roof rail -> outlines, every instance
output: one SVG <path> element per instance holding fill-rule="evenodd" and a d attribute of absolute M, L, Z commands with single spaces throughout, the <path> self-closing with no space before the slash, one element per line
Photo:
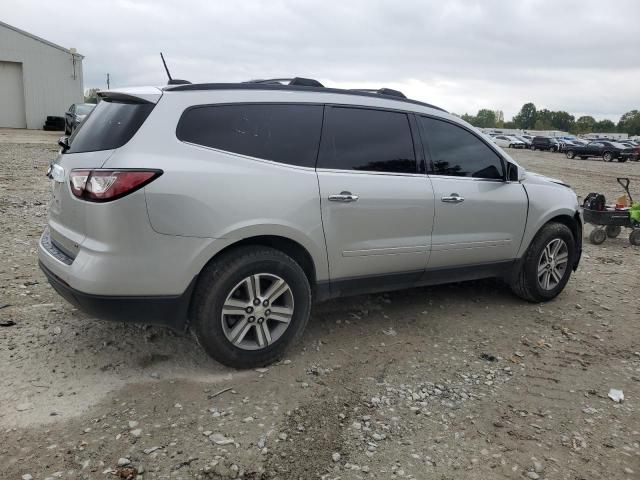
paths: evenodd
<path fill-rule="evenodd" d="M 398 97 L 407 99 L 407 97 L 400 91 L 388 88 L 382 88 L 378 89 L 351 89 L 354 91 L 372 93 L 383 95 Z"/>
<path fill-rule="evenodd" d="M 319 81 L 312 79 L 300 77 L 295 77 L 291 78 L 286 78 L 264 79 L 251 80 L 243 83 L 273 84 L 296 86 L 323 87 L 323 86 Z"/>
<path fill-rule="evenodd" d="M 171 78 L 167 83 L 169 85 L 180 85 L 193 84 L 190 81 L 181 79 L 175 79 Z"/>
<path fill-rule="evenodd" d="M 379 99 L 386 95 L 386 100 L 400 101 L 432 108 L 445 112 L 447 111 L 437 106 L 419 101 L 406 98 L 404 95 L 396 95 L 382 94 L 377 90 L 372 91 L 360 90 L 351 90 L 323 87 L 317 87 L 306 85 L 299 84 L 301 83 L 285 85 L 277 81 L 269 80 L 260 80 L 256 81 L 237 83 L 210 83 L 196 84 L 174 85 L 163 87 L 163 90 L 172 92 L 187 91 L 220 90 L 273 90 L 314 92 L 331 94 L 354 95 L 378 98 Z"/>

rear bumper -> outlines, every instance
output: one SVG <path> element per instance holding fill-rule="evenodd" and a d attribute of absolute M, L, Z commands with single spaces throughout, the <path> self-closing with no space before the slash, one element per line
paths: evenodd
<path fill-rule="evenodd" d="M 107 296 L 84 293 L 73 288 L 39 261 L 39 265 L 54 290 L 70 303 L 89 315 L 108 320 L 165 326 L 181 332 L 186 329 L 190 302 L 196 279 L 195 277 L 183 294 L 175 296 Z"/>

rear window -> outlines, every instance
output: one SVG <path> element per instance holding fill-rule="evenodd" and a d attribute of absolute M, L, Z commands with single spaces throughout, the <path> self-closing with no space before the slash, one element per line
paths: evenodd
<path fill-rule="evenodd" d="M 95 107 L 69 139 L 70 149 L 65 153 L 77 153 L 115 149 L 121 147 L 129 141 L 144 122 L 156 104 L 148 103 L 137 103 L 103 100 Z"/>
<path fill-rule="evenodd" d="M 396 173 L 418 173 L 409 121 L 406 114 L 392 111 L 345 107 L 332 107 L 327 109 L 321 154 L 318 163 L 318 168 Z"/>
<path fill-rule="evenodd" d="M 323 105 L 289 104 L 235 104 L 233 105 L 214 105 L 193 107 L 184 112 L 177 128 L 177 138 L 183 141 L 230 152 L 297 166 L 314 167 L 319 146 L 323 114 Z"/>

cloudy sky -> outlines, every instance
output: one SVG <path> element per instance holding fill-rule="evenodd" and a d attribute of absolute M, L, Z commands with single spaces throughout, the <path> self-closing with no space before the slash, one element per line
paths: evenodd
<path fill-rule="evenodd" d="M 576 115 L 588 114 L 617 121 L 622 113 L 640 106 L 640 0 L 493 0 L 315 1 L 291 0 L 245 1 L 199 0 L 65 0 L 63 9 L 60 3 L 47 0 L 21 0 L 2 10 L 1 20 L 63 46 L 74 47 L 84 56 L 84 86 L 106 88 L 105 73 L 111 73 L 112 87 L 163 83 L 167 81 L 157 52 L 164 51 L 173 76 L 194 82 L 237 81 L 255 78 L 303 76 L 319 79 L 325 86 L 355 88 L 389 87 L 399 89 L 412 98 L 430 102 L 456 113 L 474 113 L 481 108 L 502 109 L 508 119 L 526 102 L 533 101 L 538 108 L 561 109 Z"/>

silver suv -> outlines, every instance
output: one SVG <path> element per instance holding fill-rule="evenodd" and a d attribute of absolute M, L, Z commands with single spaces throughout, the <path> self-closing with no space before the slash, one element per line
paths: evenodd
<path fill-rule="evenodd" d="M 552 299 L 562 291 L 581 256 L 582 222 L 576 194 L 564 183 L 527 172 L 469 124 L 435 106 L 411 100 L 395 90 L 364 91 L 327 89 L 315 81 L 297 78 L 290 81 L 268 81 L 227 84 L 187 84 L 105 91 L 100 94 L 102 100 L 70 138 L 61 138 L 61 153 L 49 168 L 54 187 L 48 225 L 39 244 L 40 265 L 53 287 L 65 298 L 93 316 L 193 330 L 204 349 L 221 363 L 242 369 L 267 364 L 278 358 L 306 327 L 312 302 L 341 296 L 491 277 L 503 278 L 518 296 L 535 303 Z"/>

